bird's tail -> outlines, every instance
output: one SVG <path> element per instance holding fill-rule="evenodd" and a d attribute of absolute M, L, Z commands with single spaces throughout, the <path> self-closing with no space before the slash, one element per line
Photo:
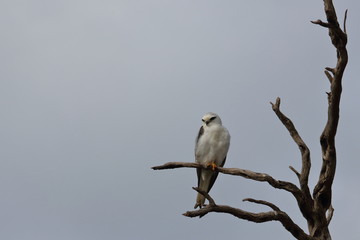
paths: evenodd
<path fill-rule="evenodd" d="M 210 179 L 213 173 L 212 171 L 203 170 L 201 174 L 201 178 L 198 188 L 206 192 L 209 192 L 209 189 Z M 196 203 L 194 207 L 195 209 L 198 207 L 203 208 L 201 207 L 205 206 L 205 197 L 201 194 L 199 193 L 197 194 Z"/>
<path fill-rule="evenodd" d="M 196 207 L 202 208 L 205 204 L 204 205 L 205 201 L 205 197 L 199 193 L 197 195 L 196 201 L 196 205 L 195 203 L 194 209 L 198 208 Z"/>

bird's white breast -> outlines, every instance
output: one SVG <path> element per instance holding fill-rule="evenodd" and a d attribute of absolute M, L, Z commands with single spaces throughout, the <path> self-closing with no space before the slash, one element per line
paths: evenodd
<path fill-rule="evenodd" d="M 225 158 L 227 154 L 229 148 L 230 142 L 230 135 L 226 128 L 220 125 L 216 125 L 209 127 L 205 128 L 203 135 L 199 139 L 197 144 L 195 153 L 196 161 L 203 164 L 208 164 L 214 161 L 217 165 L 221 165 Z"/>

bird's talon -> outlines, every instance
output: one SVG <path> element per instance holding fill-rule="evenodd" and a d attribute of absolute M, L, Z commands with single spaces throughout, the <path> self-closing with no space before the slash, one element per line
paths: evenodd
<path fill-rule="evenodd" d="M 211 166 L 211 168 L 214 172 L 217 167 L 217 166 L 214 162 L 212 163 L 211 163 L 207 166 Z"/>

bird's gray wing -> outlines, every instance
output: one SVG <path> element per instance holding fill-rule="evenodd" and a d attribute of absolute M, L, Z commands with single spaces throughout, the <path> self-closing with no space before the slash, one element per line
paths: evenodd
<path fill-rule="evenodd" d="M 198 135 L 196 139 L 195 152 L 196 154 L 198 143 L 198 142 L 200 138 L 203 134 L 204 133 L 204 129 L 202 125 L 199 130 Z M 198 185 L 198 187 L 200 187 L 201 171 L 203 169 L 197 168 Z"/>
<path fill-rule="evenodd" d="M 203 134 L 204 133 L 204 129 L 203 126 L 201 126 L 198 133 L 195 144 L 195 154 L 198 146 L 198 142 L 200 138 Z"/>
<path fill-rule="evenodd" d="M 208 188 L 207 192 L 208 194 L 214 184 L 217 178 L 218 174 L 217 170 L 216 172 L 214 171 L 210 179 L 209 188 Z M 221 165 L 219 166 L 222 167 L 223 167 L 225 163 L 226 159 L 226 155 Z"/>

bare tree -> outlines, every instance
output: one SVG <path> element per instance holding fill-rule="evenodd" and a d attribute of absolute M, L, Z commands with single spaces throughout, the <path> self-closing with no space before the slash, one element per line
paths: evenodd
<path fill-rule="evenodd" d="M 211 212 L 216 212 L 227 213 L 239 218 L 258 223 L 273 221 L 279 221 L 296 239 L 303 240 L 317 239 L 322 240 L 329 240 L 331 237 L 328 227 L 333 215 L 332 198 L 332 184 L 334 179 L 336 167 L 336 156 L 335 139 L 339 118 L 339 107 L 342 88 L 342 77 L 347 64 L 348 58 L 346 46 L 347 42 L 346 24 L 347 10 L 345 13 L 343 30 L 340 28 L 332 0 L 323 0 L 325 13 L 327 18 L 326 23 L 320 20 L 312 21 L 313 24 L 319 25 L 328 29 L 330 38 L 332 43 L 336 49 L 337 55 L 337 63 L 334 68 L 326 67 L 325 74 L 330 83 L 330 92 L 327 93 L 328 97 L 328 112 L 326 125 L 320 137 L 322 153 L 322 165 L 318 181 L 311 194 L 308 183 L 310 169 L 311 165 L 310 150 L 300 136 L 291 120 L 280 111 L 280 98 L 277 98 L 275 103 L 271 103 L 274 112 L 290 134 L 293 140 L 300 149 L 302 166 L 300 173 L 291 166 L 289 167 L 296 175 L 299 181 L 299 187 L 291 182 L 277 180 L 265 173 L 259 173 L 247 170 L 236 168 L 226 168 L 218 167 L 214 170 L 224 174 L 235 175 L 261 182 L 266 182 L 275 188 L 284 190 L 293 195 L 303 216 L 306 220 L 308 225 L 308 230 L 306 231 L 299 227 L 289 216 L 289 215 L 274 204 L 267 201 L 248 198 L 242 200 L 254 203 L 268 206 L 272 211 L 257 213 L 253 213 L 229 206 L 223 205 L 217 205 L 210 195 L 196 188 L 193 189 L 205 196 L 209 203 L 207 206 L 198 210 L 190 211 L 183 214 L 188 217 L 201 217 Z M 210 168 L 197 163 L 175 162 L 170 162 L 163 165 L 153 167 L 154 170 L 178 168 L 182 167 L 195 168 Z"/>

